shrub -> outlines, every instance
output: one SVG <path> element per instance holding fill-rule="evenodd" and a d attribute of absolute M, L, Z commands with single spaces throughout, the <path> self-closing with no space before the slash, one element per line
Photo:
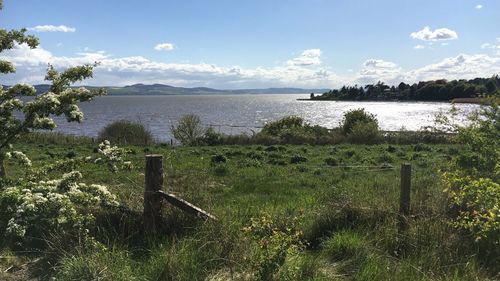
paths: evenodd
<path fill-rule="evenodd" d="M 220 154 L 216 154 L 218 155 L 213 155 L 211 158 L 211 164 L 227 163 L 227 159 L 224 155 Z"/>
<path fill-rule="evenodd" d="M 296 116 L 288 116 L 276 121 L 266 124 L 262 130 L 261 133 L 273 136 L 279 136 L 282 132 L 286 130 L 302 128 L 304 126 L 304 122 L 303 118 Z"/>
<path fill-rule="evenodd" d="M 292 164 L 295 164 L 300 163 L 307 162 L 307 158 L 303 156 L 299 155 L 293 155 L 290 160 L 291 165 Z"/>
<path fill-rule="evenodd" d="M 147 129 L 141 124 L 130 121 L 124 120 L 119 120 L 109 124 L 100 131 L 98 135 L 98 141 L 101 142 L 105 140 L 118 144 L 127 145 L 149 145 L 154 143 L 154 138 L 151 132 Z"/>
<path fill-rule="evenodd" d="M 242 229 L 247 239 L 250 240 L 254 247 L 258 249 L 251 261 L 254 268 L 257 280 L 278 280 L 277 275 L 280 269 L 285 263 L 287 256 L 292 256 L 296 255 L 305 248 L 305 244 L 301 239 L 302 233 L 298 227 L 299 218 L 295 217 L 278 218 L 274 218 L 267 214 L 263 214 L 260 218 L 251 218 L 250 224 Z"/>
<path fill-rule="evenodd" d="M 326 158 L 325 161 L 326 164 L 330 166 L 338 166 L 338 162 L 337 159 L 333 158 L 329 157 L 331 158 Z"/>
<path fill-rule="evenodd" d="M 485 178 L 473 179 L 469 177 L 462 177 L 454 173 L 449 173 L 444 175 L 448 186 L 446 190 L 450 196 L 451 201 L 459 210 L 458 214 L 453 225 L 459 228 L 465 229 L 474 234 L 476 240 L 489 239 L 491 243 L 500 246 L 500 240 L 497 239 L 500 235 L 500 185 L 491 179 Z"/>
<path fill-rule="evenodd" d="M 384 163 L 393 163 L 394 161 L 394 159 L 392 155 L 386 152 L 381 154 L 377 157 L 377 159 L 378 161 Z"/>
<path fill-rule="evenodd" d="M 174 137 L 184 145 L 192 146 L 200 144 L 205 132 L 206 132 L 203 127 L 199 116 L 192 114 L 181 117 L 178 121 L 177 126 L 172 126 L 171 131 Z"/>
<path fill-rule="evenodd" d="M 257 152 L 253 151 L 249 152 L 246 155 L 247 158 L 257 160 L 263 160 L 264 157 L 263 157 L 262 153 Z"/>
<path fill-rule="evenodd" d="M 332 133 L 326 128 L 319 126 L 313 126 L 305 122 L 301 117 L 293 116 L 288 116 L 276 121 L 271 122 L 265 125 L 263 129 L 255 136 L 254 141 L 259 138 L 269 138 L 266 144 L 274 144 L 269 140 L 274 140 L 274 143 L 291 144 L 300 144 L 333 143 L 334 139 Z"/>
<path fill-rule="evenodd" d="M 348 142 L 356 144 L 374 144 L 378 143 L 383 139 L 379 131 L 378 125 L 375 123 L 358 123 L 353 126 L 349 134 L 348 132 L 347 138 Z"/>
<path fill-rule="evenodd" d="M 420 143 L 417 144 L 413 146 L 413 150 L 417 152 L 424 151 L 432 151 L 432 148 L 427 145 Z"/>
<path fill-rule="evenodd" d="M 396 152 L 397 150 L 397 148 L 391 145 L 389 145 L 386 150 L 387 152 L 392 153 Z"/>
<path fill-rule="evenodd" d="M 371 126 L 378 129 L 378 122 L 376 118 L 373 114 L 367 112 L 363 109 L 355 109 L 349 111 L 345 113 L 342 121 L 340 125 L 344 134 L 349 135 L 354 129 L 356 125 L 361 124 L 374 124 Z"/>
<path fill-rule="evenodd" d="M 458 128 L 457 140 L 463 144 L 461 154 L 450 167 L 451 171 L 444 173 L 443 177 L 446 187 L 445 191 L 448 195 L 450 200 L 450 210 L 455 211 L 453 224 L 457 229 L 464 230 L 473 236 L 480 247 L 481 255 L 488 262 L 494 264 L 500 264 L 500 239 L 500 147 L 500 108 L 495 104 L 483 107 L 481 111 L 470 117 L 471 123 L 465 127 Z"/>
<path fill-rule="evenodd" d="M 223 136 L 222 134 L 215 131 L 212 127 L 208 127 L 203 135 L 201 140 L 202 144 L 211 146 L 216 145 L 221 145 L 223 142 Z"/>

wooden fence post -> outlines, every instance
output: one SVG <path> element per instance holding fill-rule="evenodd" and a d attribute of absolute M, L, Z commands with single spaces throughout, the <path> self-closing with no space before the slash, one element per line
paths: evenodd
<path fill-rule="evenodd" d="M 411 164 L 402 164 L 401 167 L 400 198 L 400 206 L 398 220 L 398 228 L 400 232 L 405 231 L 408 227 L 408 217 L 410 214 L 410 201 L 411 179 Z"/>
<path fill-rule="evenodd" d="M 161 219 L 162 197 L 156 193 L 161 190 L 163 185 L 163 165 L 162 161 L 163 159 L 162 155 L 146 155 L 145 164 L 145 180 L 144 203 L 144 213 L 143 211 L 144 228 L 145 232 L 154 233 L 157 231 L 158 223 L 160 223 Z"/>

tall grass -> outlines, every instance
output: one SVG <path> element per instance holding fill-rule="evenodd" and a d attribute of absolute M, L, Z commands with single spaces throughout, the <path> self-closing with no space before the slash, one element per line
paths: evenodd
<path fill-rule="evenodd" d="M 258 280 L 259 265 L 265 265 L 270 257 L 264 245 L 260 245 L 242 229 L 257 219 L 271 217 L 278 229 L 292 219 L 297 220 L 296 226 L 305 247 L 296 253 L 289 253 L 271 276 L 276 280 L 485 280 L 498 278 L 498 266 L 490 263 L 481 258 L 474 242 L 450 226 L 443 192 L 438 172 L 460 147 L 452 145 L 355 145 L 341 144 L 331 146 L 316 146 L 308 145 L 169 147 L 154 145 L 148 147 L 147 153 L 158 153 L 164 155 L 165 190 L 174 193 L 215 215 L 219 220 L 211 222 L 198 221 L 167 205 L 164 209 L 165 228 L 155 236 L 144 236 L 141 231 L 141 220 L 143 188 L 144 147 L 129 146 L 137 153 L 128 155 L 136 168 L 128 172 L 119 172 L 111 177 L 106 173 L 86 165 L 81 168 L 86 180 L 107 185 L 134 212 L 130 216 L 118 211 L 98 217 L 93 234 L 100 247 L 89 250 L 66 247 L 52 264 L 54 276 L 61 280 L 95 279 L 110 280 Z M 399 167 L 404 161 L 413 164 L 410 227 L 406 233 L 398 233 L 397 218 L 399 199 Z M 45 147 L 19 143 L 20 148 L 31 156 L 45 154 Z M 80 155 L 92 153 L 93 145 L 83 145 L 72 149 Z M 57 155 L 66 155 L 68 146 L 58 145 L 50 150 Z M 308 160 L 293 164 L 289 162 L 297 155 Z M 8 163 L 14 177 L 16 164 Z M 219 165 L 223 165 L 224 174 L 214 170 Z"/>

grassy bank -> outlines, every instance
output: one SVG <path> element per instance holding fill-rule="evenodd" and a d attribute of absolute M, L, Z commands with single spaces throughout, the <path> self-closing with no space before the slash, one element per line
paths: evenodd
<path fill-rule="evenodd" d="M 134 163 L 134 170 L 112 174 L 90 164 L 80 168 L 87 182 L 106 184 L 128 210 L 106 212 L 99 217 L 92 232 L 99 243 L 95 246 L 83 245 L 66 237 L 47 237 L 49 246 L 39 249 L 3 248 L 0 261 L 0 279 L 23 279 L 27 276 L 46 278 L 54 276 L 59 280 L 240 280 L 276 279 L 281 280 L 482 280 L 498 278 L 498 263 L 482 256 L 471 239 L 461 235 L 449 226 L 438 170 L 460 151 L 460 147 L 453 145 L 352 145 L 342 144 L 321 146 L 301 145 L 189 147 L 149 146 L 130 146 L 127 158 Z M 164 155 L 165 179 L 164 189 L 192 202 L 217 216 L 217 221 L 201 222 L 169 206 L 165 208 L 164 228 L 158 236 L 148 237 L 142 234 L 141 220 L 144 174 L 144 154 L 157 153 Z M 78 145 L 20 142 L 15 148 L 26 152 L 36 166 L 57 159 L 91 155 L 96 152 L 93 144 L 83 142 Z M 413 166 L 410 227 L 407 232 L 398 234 L 396 221 L 399 204 L 399 165 L 405 161 Z M 15 177 L 21 169 L 10 161 L 6 168 L 10 177 Z"/>

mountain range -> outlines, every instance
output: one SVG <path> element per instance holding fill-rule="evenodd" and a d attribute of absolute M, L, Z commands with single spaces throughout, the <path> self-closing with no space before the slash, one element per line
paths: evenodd
<path fill-rule="evenodd" d="M 225 90 L 202 87 L 196 87 L 192 88 L 169 86 L 171 85 L 157 84 L 148 85 L 144 84 L 136 84 L 122 87 L 99 87 L 87 86 L 85 87 L 90 89 L 97 88 L 106 88 L 108 95 L 202 95 L 211 94 L 215 95 L 234 94 L 293 94 L 316 93 L 323 93 L 328 91 L 328 89 L 313 89 L 291 88 L 276 88 L 254 89 L 247 89 Z M 46 84 L 34 85 L 38 93 L 42 93 L 47 91 L 50 86 Z"/>

